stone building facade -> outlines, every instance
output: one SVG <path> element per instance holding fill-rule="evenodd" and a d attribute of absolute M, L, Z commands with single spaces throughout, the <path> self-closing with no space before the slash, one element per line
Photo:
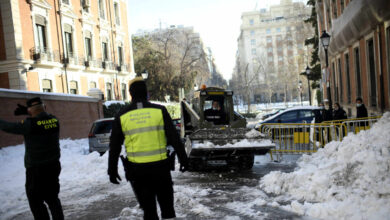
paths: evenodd
<path fill-rule="evenodd" d="M 132 48 L 128 29 L 127 8 L 127 1 L 123 0 L 5 0 L 0 2 L 0 88 L 4 88 L 44 92 L 65 93 L 86 95 L 90 88 L 99 88 L 104 94 L 106 100 L 128 100 L 127 84 L 129 80 L 135 76 L 132 60 Z"/>
<path fill-rule="evenodd" d="M 344 107 L 350 117 L 356 116 L 355 99 L 361 97 L 368 110 L 369 114 L 380 114 L 390 109 L 390 92 L 389 88 L 390 82 L 390 5 L 389 0 L 322 0 L 316 2 L 316 9 L 318 17 L 319 33 L 320 37 L 324 30 L 331 36 L 328 51 L 328 69 L 326 66 L 326 59 L 324 49 L 320 42 L 320 48 L 319 52 L 323 74 L 323 90 L 325 93 L 325 98 L 331 98 L 333 103 L 338 102 Z M 331 94 L 327 94 L 327 86 L 330 86 Z"/>

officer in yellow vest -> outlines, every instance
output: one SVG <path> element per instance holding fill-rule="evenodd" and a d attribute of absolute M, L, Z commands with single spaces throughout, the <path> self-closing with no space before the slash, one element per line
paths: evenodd
<path fill-rule="evenodd" d="M 159 203 L 162 218 L 166 219 L 175 217 L 173 190 L 173 184 L 170 172 L 170 165 L 167 155 L 167 145 L 172 145 L 178 156 L 180 164 L 180 170 L 183 172 L 187 170 L 188 164 L 188 160 L 183 146 L 169 114 L 164 106 L 153 104 L 147 101 L 147 90 L 145 82 L 141 77 L 137 77 L 129 82 L 130 94 L 132 98 L 132 102 L 118 113 L 114 120 L 110 142 L 108 173 L 111 182 L 118 185 L 121 179 L 117 171 L 118 160 L 121 150 L 121 145 L 124 143 L 126 150 L 127 156 L 124 160 L 124 166 L 127 180 L 131 183 L 134 192 L 141 207 L 144 211 L 144 219 L 150 220 L 159 219 L 156 206 L 156 198 Z"/>

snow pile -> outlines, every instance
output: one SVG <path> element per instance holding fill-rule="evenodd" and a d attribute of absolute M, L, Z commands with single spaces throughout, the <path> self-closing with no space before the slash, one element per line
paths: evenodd
<path fill-rule="evenodd" d="M 265 137 L 265 135 L 254 129 L 252 129 L 244 135 L 248 138 L 264 137 Z"/>
<path fill-rule="evenodd" d="M 244 139 L 233 143 L 228 143 L 224 145 L 216 145 L 213 143 L 209 141 L 205 141 L 202 143 L 194 141 L 192 148 L 197 149 L 216 148 L 238 148 L 257 147 L 272 147 L 276 146 L 270 141 L 272 140 L 267 139 L 256 141 L 248 139 Z"/>
<path fill-rule="evenodd" d="M 118 104 L 123 105 L 127 104 L 123 101 L 120 101 L 113 100 L 109 101 L 106 101 L 102 104 L 105 105 L 107 107 L 108 107 L 113 104 Z"/>
<path fill-rule="evenodd" d="M 387 219 L 390 215 L 390 121 L 390 113 L 386 113 L 370 130 L 363 131 L 356 135 L 350 134 L 341 142 L 331 142 L 315 154 L 303 156 L 298 162 L 298 167 L 296 171 L 291 173 L 283 173 L 279 171 L 272 172 L 261 179 L 260 186 L 268 193 L 272 193 L 278 195 L 287 196 L 291 203 L 282 207 L 288 210 L 301 214 L 326 219 Z"/>
<path fill-rule="evenodd" d="M 115 185 L 110 183 L 107 173 L 108 158 L 108 154 L 101 156 L 95 152 L 88 155 L 88 139 L 71 140 L 66 139 L 60 141 L 61 151 L 61 166 L 60 183 L 61 187 L 60 198 L 64 206 L 72 206 L 73 209 L 82 209 L 92 202 L 101 200 L 112 194 L 131 192 L 128 184 Z M 29 208 L 24 186 L 25 182 L 24 153 L 24 145 L 18 145 L 0 149 L 0 186 L 0 219 L 7 219 L 29 210 Z M 120 163 L 118 169 L 121 176 L 124 177 L 122 165 Z"/>

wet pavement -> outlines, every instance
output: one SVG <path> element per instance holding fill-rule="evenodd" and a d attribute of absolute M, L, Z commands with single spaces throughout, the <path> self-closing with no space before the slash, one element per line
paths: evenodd
<path fill-rule="evenodd" d="M 250 170 L 242 172 L 234 172 L 224 169 L 216 169 L 200 172 L 190 172 L 178 175 L 174 178 L 175 190 L 176 201 L 175 208 L 180 219 L 196 220 L 200 219 L 204 220 L 215 219 L 239 219 L 243 220 L 262 219 L 308 219 L 293 213 L 289 212 L 272 205 L 272 195 L 265 195 L 266 204 L 248 206 L 249 212 L 232 207 L 226 204 L 237 202 L 243 204 L 257 199 L 261 190 L 258 186 L 261 177 L 272 171 L 278 171 L 289 172 L 293 171 L 295 167 L 295 163 L 278 163 L 272 162 L 264 164 L 255 163 L 254 167 Z M 74 205 L 70 202 L 64 203 L 64 211 L 67 219 L 93 220 L 104 219 L 141 219 L 142 213 L 139 209 L 137 204 L 131 191 L 130 185 L 126 183 L 127 186 L 120 189 L 129 189 L 122 194 L 114 193 L 116 194 L 108 193 L 104 199 L 94 201 L 83 206 L 78 205 Z M 33 219 L 29 211 L 16 216 L 12 219 Z M 97 188 L 89 191 L 83 196 L 89 196 L 106 190 Z M 127 207 L 130 207 L 132 213 L 123 217 L 119 217 L 122 210 Z M 186 197 L 186 189 L 192 193 L 187 200 L 179 198 Z M 194 206 L 199 206 L 201 210 L 194 208 Z M 200 195 L 195 194 L 199 190 Z M 256 192 L 252 194 L 251 191 Z"/>

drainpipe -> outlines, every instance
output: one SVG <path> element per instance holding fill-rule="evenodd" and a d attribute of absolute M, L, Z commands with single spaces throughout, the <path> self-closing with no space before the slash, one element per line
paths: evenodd
<path fill-rule="evenodd" d="M 115 50 L 114 39 L 115 41 L 114 37 L 113 32 L 112 30 L 111 32 L 112 42 L 111 40 L 113 54 L 113 58 L 114 64 L 116 61 Z M 115 81 L 116 85 L 114 89 L 114 94 L 116 100 L 117 97 L 117 93 L 118 83 L 117 79 L 118 71 L 116 68 L 115 75 Z M 110 2 L 112 1 L 108 0 L 109 4 L 108 3 L 108 8 L 110 20 L 110 27 L 113 28 L 112 19 L 111 10 L 111 6 Z"/>
<path fill-rule="evenodd" d="M 68 54 L 67 53 L 68 49 L 67 48 L 65 49 L 63 36 L 62 21 L 62 17 L 60 7 L 60 3 L 58 0 L 58 9 L 60 10 L 55 9 L 55 10 L 58 14 L 60 23 L 60 29 L 61 33 L 59 34 L 61 37 L 62 43 L 62 47 L 63 51 L 62 54 L 64 58 L 64 68 L 65 74 L 66 88 L 66 92 L 68 95 L 69 91 L 68 85 L 67 70 L 67 64 L 65 58 L 65 57 L 68 58 Z M 57 33 L 58 31 L 58 26 L 57 28 Z M 64 88 L 63 86 L 63 90 L 64 92 Z M 54 4 L 55 6 L 57 5 L 55 4 Z M 61 55 L 61 50 L 60 52 Z M 61 49 L 61 47 L 59 48 Z M 57 23 L 58 25 L 58 22 Z M 59 39 L 58 40 L 59 42 Z"/>

